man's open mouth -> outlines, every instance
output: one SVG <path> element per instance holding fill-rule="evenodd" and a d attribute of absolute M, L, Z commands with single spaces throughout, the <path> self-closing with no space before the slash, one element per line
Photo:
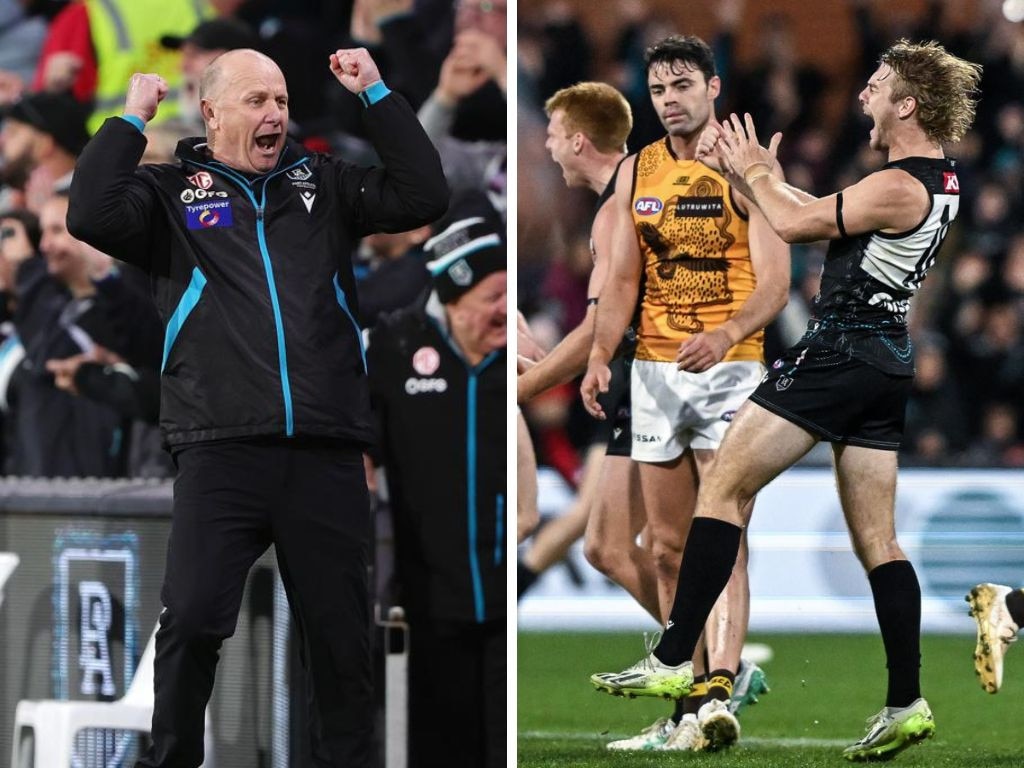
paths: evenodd
<path fill-rule="evenodd" d="M 265 153 L 272 153 L 276 148 L 280 134 L 278 133 L 255 136 L 255 142 L 259 150 Z"/>

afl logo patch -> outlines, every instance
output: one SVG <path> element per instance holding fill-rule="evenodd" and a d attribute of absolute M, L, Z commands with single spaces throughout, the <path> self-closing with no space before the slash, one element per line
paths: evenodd
<path fill-rule="evenodd" d="M 440 356 L 438 352 L 435 348 L 429 346 L 425 346 L 418 349 L 414 354 L 412 360 L 413 369 L 421 376 L 429 376 L 436 372 L 440 365 Z"/>
<path fill-rule="evenodd" d="M 636 200 L 634 207 L 637 214 L 642 216 L 653 215 L 659 213 L 663 210 L 663 204 L 660 199 L 652 197 L 643 197 Z"/>
<path fill-rule="evenodd" d="M 188 177 L 188 180 L 197 187 L 204 190 L 209 189 L 213 184 L 213 180 L 210 174 L 204 170 Z"/>

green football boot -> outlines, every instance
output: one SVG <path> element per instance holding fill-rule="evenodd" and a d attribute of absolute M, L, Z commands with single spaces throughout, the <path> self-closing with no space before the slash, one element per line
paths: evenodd
<path fill-rule="evenodd" d="M 933 736 L 935 729 L 934 718 L 927 702 L 923 698 L 919 698 L 907 707 L 899 708 L 886 707 L 867 721 L 866 735 L 857 742 L 844 750 L 843 755 L 846 759 L 853 761 L 878 761 L 890 759 L 908 747 Z"/>

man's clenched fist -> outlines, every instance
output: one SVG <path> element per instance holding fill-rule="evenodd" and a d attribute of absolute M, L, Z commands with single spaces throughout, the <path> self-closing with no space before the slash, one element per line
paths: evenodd
<path fill-rule="evenodd" d="M 167 83 L 161 76 L 151 73 L 146 74 L 136 73 L 131 76 L 128 88 L 124 111 L 124 115 L 135 116 L 148 123 L 156 115 L 158 104 L 167 96 L 169 88 Z"/>
<path fill-rule="evenodd" d="M 356 49 L 339 49 L 330 55 L 330 69 L 341 84 L 352 93 L 357 94 L 381 79 L 377 66 L 365 48 Z"/>

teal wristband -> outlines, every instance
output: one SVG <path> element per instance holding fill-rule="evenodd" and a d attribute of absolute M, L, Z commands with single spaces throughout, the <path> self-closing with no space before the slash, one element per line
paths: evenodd
<path fill-rule="evenodd" d="M 359 93 L 358 96 L 365 106 L 368 107 L 378 102 L 391 93 L 390 89 L 386 86 L 382 80 L 378 80 Z"/>
<path fill-rule="evenodd" d="M 137 128 L 139 132 L 143 132 L 145 127 L 145 122 L 140 118 L 136 116 L 132 115 L 120 115 L 119 117 Z"/>

